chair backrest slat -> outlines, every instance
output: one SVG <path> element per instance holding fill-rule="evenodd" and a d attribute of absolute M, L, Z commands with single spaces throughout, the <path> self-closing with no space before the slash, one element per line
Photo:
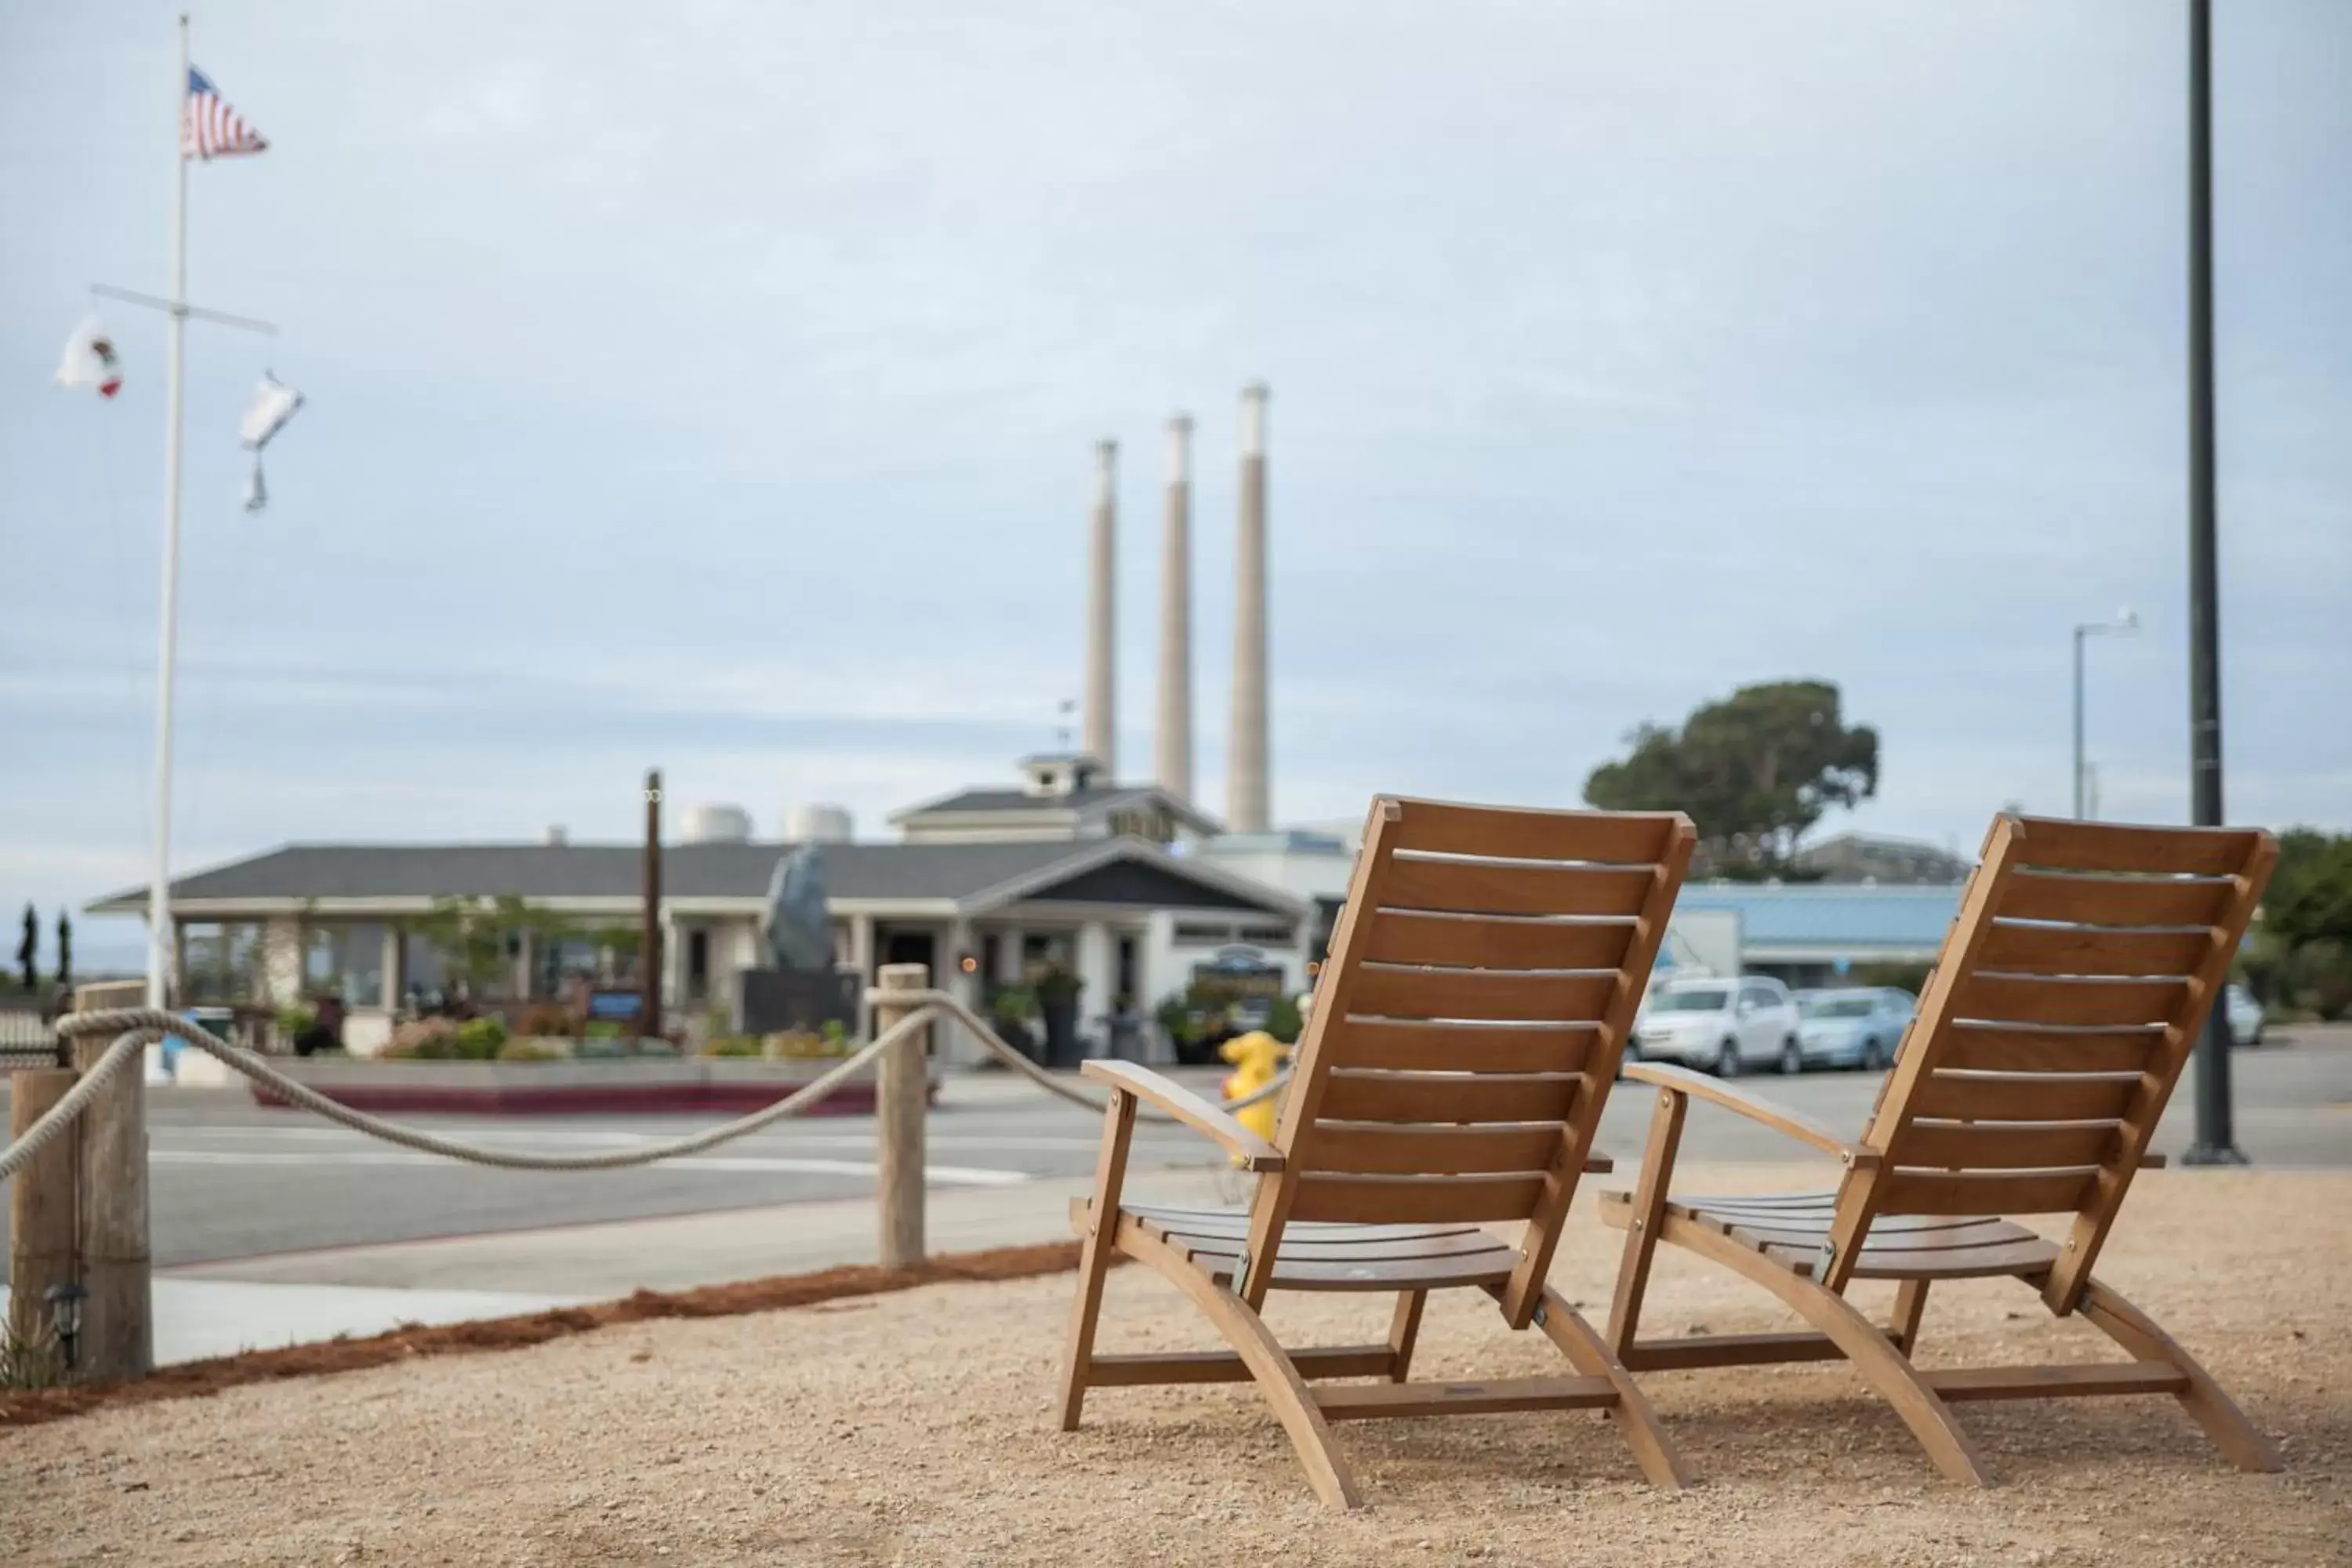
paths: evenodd
<path fill-rule="evenodd" d="M 1285 1225 L 1294 1219 L 1370 1223 L 1528 1221 L 1525 1247 L 1548 1261 L 1690 856 L 1695 831 L 1680 814 L 1530 811 L 1386 798 L 1376 800 L 1276 1137 L 1286 1168 L 1264 1179 L 1253 1209 L 1250 1266 L 1239 1286 L 1259 1300 Z"/>
<path fill-rule="evenodd" d="M 2217 998 L 2276 857 L 2275 840 L 2258 831 L 2136 826 L 2007 817 L 1997 818 L 1955 924 L 1864 1140 L 1881 1160 L 1842 1184 L 1827 1279 L 1842 1285 L 1874 1218 L 1885 1215 L 2074 1213 L 2074 1232 L 2045 1289 L 2054 1308 L 2071 1310 L 2198 1035 Z"/>

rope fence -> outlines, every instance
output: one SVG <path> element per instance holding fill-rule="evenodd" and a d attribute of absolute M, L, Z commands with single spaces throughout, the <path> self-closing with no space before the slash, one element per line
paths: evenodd
<path fill-rule="evenodd" d="M 58 1020 L 58 1032 L 69 1037 L 119 1033 L 107 1051 L 53 1107 L 0 1154 L 0 1184 L 8 1181 L 80 1114 L 113 1075 L 143 1059 L 144 1047 L 172 1035 L 287 1100 L 353 1131 L 412 1150 L 494 1168 L 535 1171 L 587 1171 L 631 1168 L 704 1152 L 804 1112 L 913 1030 L 949 1020 L 968 1028 L 992 1057 L 1055 1096 L 1090 1113 L 1100 1114 L 1108 1100 L 1055 1078 L 997 1036 L 990 1025 L 952 994 L 936 990 L 870 991 L 869 1001 L 916 1008 L 851 1055 L 782 1100 L 733 1121 L 663 1142 L 583 1154 L 529 1153 L 473 1143 L 392 1121 L 344 1105 L 274 1067 L 261 1056 L 228 1042 L 179 1015 L 152 1008 L 110 1009 L 69 1015 Z M 1256 1104 L 1279 1093 L 1288 1081 L 1288 1070 L 1250 1095 L 1221 1103 L 1227 1112 Z M 1139 1120 L 1172 1123 L 1166 1114 L 1140 1107 Z"/>

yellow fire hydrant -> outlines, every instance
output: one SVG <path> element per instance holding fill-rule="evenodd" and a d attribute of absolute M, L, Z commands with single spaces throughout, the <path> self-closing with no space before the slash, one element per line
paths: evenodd
<path fill-rule="evenodd" d="M 1225 1100 L 1237 1100 L 1261 1089 L 1275 1079 L 1282 1065 L 1289 1059 L 1292 1049 L 1261 1029 L 1232 1037 L 1219 1047 L 1220 1056 L 1236 1068 L 1222 1082 Z M 1276 1097 L 1270 1097 L 1232 1113 L 1241 1123 L 1269 1142 L 1274 1138 L 1277 1121 Z"/>

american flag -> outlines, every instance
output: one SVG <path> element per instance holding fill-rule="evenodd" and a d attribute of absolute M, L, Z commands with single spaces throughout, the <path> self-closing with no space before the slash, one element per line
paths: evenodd
<path fill-rule="evenodd" d="M 257 153 L 267 149 L 268 142 L 223 99 L 213 83 L 200 71 L 191 68 L 183 116 L 183 156 L 208 160 L 216 156 Z"/>

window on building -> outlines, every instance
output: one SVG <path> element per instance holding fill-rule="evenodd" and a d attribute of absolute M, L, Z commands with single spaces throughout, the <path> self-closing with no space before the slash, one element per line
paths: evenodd
<path fill-rule="evenodd" d="M 308 995 L 338 995 L 347 1007 L 376 1007 L 385 1005 L 383 964 L 386 929 L 376 921 L 307 925 L 303 932 L 303 989 Z"/>
<path fill-rule="evenodd" d="M 688 931 L 687 942 L 687 989 L 689 999 L 698 1002 L 706 998 L 709 988 L 709 933 L 706 928 L 695 927 Z"/>
<path fill-rule="evenodd" d="M 223 1004 L 260 1001 L 267 994 L 262 924 L 256 922 L 187 922 L 182 926 L 183 953 L 183 986 L 185 1001 L 195 1004 Z"/>
<path fill-rule="evenodd" d="M 1164 807 L 1154 805 L 1139 805 L 1120 808 L 1108 815 L 1108 825 L 1112 835 L 1140 837 L 1155 843 L 1167 844 L 1174 838 L 1174 824 L 1172 816 Z"/>

